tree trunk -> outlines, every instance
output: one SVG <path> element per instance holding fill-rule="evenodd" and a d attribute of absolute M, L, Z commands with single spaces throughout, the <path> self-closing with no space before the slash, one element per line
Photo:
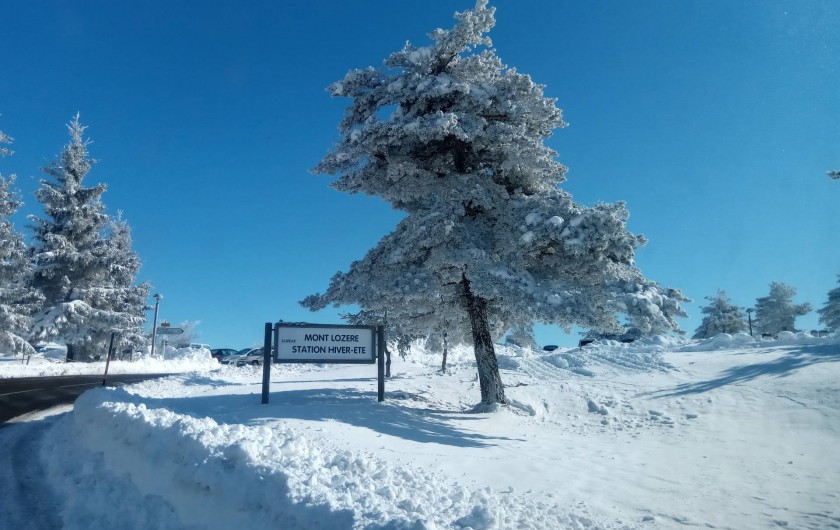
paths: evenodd
<path fill-rule="evenodd" d="M 89 343 L 78 343 L 74 344 L 67 344 L 67 357 L 66 355 L 67 362 L 87 362 L 94 360 L 94 356 L 96 352 Z M 104 359 L 104 355 L 100 358 Z"/>
<path fill-rule="evenodd" d="M 441 372 L 445 374 L 447 366 L 448 346 L 448 340 L 447 333 L 445 330 L 443 333 L 443 348 L 442 365 Z"/>
<path fill-rule="evenodd" d="M 471 292 L 469 280 L 463 274 L 461 284 L 463 289 L 464 299 L 470 320 L 473 339 L 474 353 L 476 360 L 481 393 L 481 404 L 485 406 L 508 403 L 504 393 L 504 387 L 501 380 L 496 356 L 487 320 L 486 300 L 476 296 Z"/>
<path fill-rule="evenodd" d="M 78 361 L 81 353 L 76 345 L 72 344 L 66 344 L 66 362 Z"/>

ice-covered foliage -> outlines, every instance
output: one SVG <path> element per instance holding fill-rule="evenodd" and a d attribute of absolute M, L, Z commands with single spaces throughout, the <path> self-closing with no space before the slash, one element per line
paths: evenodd
<path fill-rule="evenodd" d="M 828 328 L 835 331 L 840 331 L 840 287 L 828 291 L 828 298 L 823 307 L 817 310 L 818 314 L 820 315 L 819 322 Z M 838 275 L 838 282 L 840 282 L 840 275 Z"/>
<path fill-rule="evenodd" d="M 5 156 L 12 154 L 12 150 L 5 146 L 11 144 L 13 139 L 1 130 L 0 131 L 0 157 Z"/>
<path fill-rule="evenodd" d="M 701 309 L 704 316 L 700 325 L 696 330 L 693 339 L 704 339 L 713 337 L 721 333 L 734 334 L 747 331 L 748 327 L 743 309 L 731 303 L 724 290 L 718 290 L 717 296 L 705 298 L 711 303 Z"/>
<path fill-rule="evenodd" d="M 793 298 L 796 294 L 796 290 L 792 286 L 779 282 L 771 282 L 769 296 L 757 298 L 755 309 L 756 314 L 755 327 L 761 333 L 776 334 L 783 331 L 795 332 L 795 318 L 804 315 L 811 311 L 811 307 L 809 303 L 793 304 Z"/>
<path fill-rule="evenodd" d="M 384 67 L 354 70 L 328 88 L 332 95 L 352 99 L 339 128 L 342 138 L 313 171 L 340 176 L 332 185 L 338 190 L 381 197 L 409 215 L 361 260 L 334 276 L 326 292 L 306 298 L 302 304 L 311 309 L 350 304 L 374 311 L 388 310 L 389 320 L 422 336 L 445 323 L 474 343 L 484 404 L 505 401 L 491 338 L 538 321 L 568 327 L 575 324 L 607 331 L 621 328 L 618 314 L 646 334 L 662 333 L 677 328 L 675 317 L 685 315 L 678 303 L 685 299 L 677 290 L 665 289 L 643 277 L 633 262 L 634 251 L 645 240 L 626 231 L 628 213 L 623 203 L 581 206 L 557 186 L 564 180 L 565 168 L 555 160 L 557 154 L 544 143 L 554 129 L 565 125 L 559 108 L 530 77 L 502 64 L 485 34 L 494 26 L 494 10 L 479 0 L 473 10 L 455 14 L 458 22 L 452 29 L 431 32 L 432 44 L 421 48 L 409 44 L 386 59 Z"/>
<path fill-rule="evenodd" d="M 10 219 L 21 205 L 18 194 L 12 187 L 16 176 L 11 175 L 7 178 L 0 174 L 0 352 L 10 352 L 24 354 L 33 354 L 35 349 L 26 341 L 32 324 L 31 315 L 39 309 L 42 299 L 36 290 L 31 287 L 32 267 L 22 235 L 16 231 Z M 12 150 L 2 147 L 2 143 L 9 143 L 12 139 L 0 132 L 0 156 L 10 154 Z"/>
<path fill-rule="evenodd" d="M 43 180 L 35 195 L 44 208 L 45 218 L 33 217 L 35 271 L 34 284 L 45 297 L 44 309 L 36 315 L 33 335 L 38 339 L 57 339 L 67 343 L 69 359 L 83 360 L 106 353 L 111 333 L 116 332 L 120 346 L 139 346 L 142 342 L 140 327 L 145 320 L 144 300 L 149 288 L 145 285 L 133 286 L 134 277 L 141 263 L 130 247 L 130 233 L 126 224 L 119 218 L 112 222 L 105 213 L 101 197 L 107 186 L 102 184 L 89 188 L 83 187 L 83 180 L 94 162 L 88 155 L 88 141 L 83 139 L 84 129 L 77 116 L 68 126 L 71 139 L 58 159 L 43 170 L 52 180 Z"/>
<path fill-rule="evenodd" d="M 525 348 L 536 350 L 539 348 L 534 335 L 533 328 L 524 327 L 520 327 L 513 330 L 506 338 L 506 343 Z"/>

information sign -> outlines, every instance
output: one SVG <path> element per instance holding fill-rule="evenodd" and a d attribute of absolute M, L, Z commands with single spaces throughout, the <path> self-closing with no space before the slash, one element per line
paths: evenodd
<path fill-rule="evenodd" d="M 286 363 L 321 363 L 372 364 L 376 362 L 375 334 L 376 328 L 372 326 L 351 326 L 278 323 L 275 327 L 275 362 Z"/>

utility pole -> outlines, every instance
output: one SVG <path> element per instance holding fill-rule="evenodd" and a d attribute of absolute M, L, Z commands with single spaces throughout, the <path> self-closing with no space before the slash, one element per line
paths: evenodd
<path fill-rule="evenodd" d="M 152 297 L 156 300 L 155 305 L 154 319 L 153 322 L 152 337 L 151 356 L 154 357 L 155 349 L 156 334 L 159 304 L 163 297 L 161 294 L 157 293 Z"/>

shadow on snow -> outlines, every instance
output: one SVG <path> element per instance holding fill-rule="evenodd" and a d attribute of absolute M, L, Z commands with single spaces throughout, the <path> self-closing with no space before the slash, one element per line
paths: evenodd
<path fill-rule="evenodd" d="M 803 368 L 820 363 L 840 361 L 840 345 L 801 346 L 767 362 L 750 364 L 731 368 L 725 371 L 720 377 L 706 381 L 682 384 L 672 389 L 659 391 L 646 394 L 659 398 L 674 397 L 707 392 L 730 384 L 750 381 L 762 377 L 786 377 Z"/>
<path fill-rule="evenodd" d="M 209 417 L 218 423 L 262 424 L 267 421 L 290 419 L 310 421 L 334 421 L 371 429 L 376 432 L 420 443 L 433 443 L 463 447 L 484 447 L 494 445 L 494 441 L 511 440 L 511 438 L 490 436 L 452 426 L 450 422 L 492 421 L 486 417 L 455 411 L 430 408 L 413 408 L 391 402 L 377 403 L 375 392 L 360 391 L 352 389 L 319 388 L 312 389 L 272 391 L 267 405 L 261 404 L 261 393 L 169 398 L 152 398 L 126 394 L 120 398 L 126 401 L 145 404 L 148 408 L 165 408 L 176 413 L 199 417 Z M 403 392 L 387 399 L 423 401 Z"/>

